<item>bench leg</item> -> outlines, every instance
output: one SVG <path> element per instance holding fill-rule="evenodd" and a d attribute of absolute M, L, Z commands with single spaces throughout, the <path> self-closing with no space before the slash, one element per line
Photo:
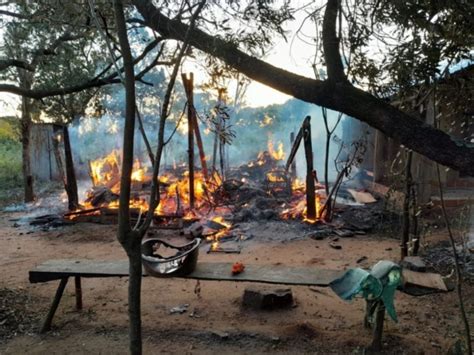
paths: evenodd
<path fill-rule="evenodd" d="M 52 321 L 61 299 L 65 288 L 68 281 L 68 277 L 61 279 L 60 283 L 57 290 L 52 304 L 47 315 L 42 327 L 40 331 L 40 333 L 44 333 L 50 330 Z"/>
<path fill-rule="evenodd" d="M 82 301 L 82 293 L 81 280 L 80 276 L 75 276 L 75 288 L 76 306 L 76 310 L 82 310 L 83 306 Z"/>

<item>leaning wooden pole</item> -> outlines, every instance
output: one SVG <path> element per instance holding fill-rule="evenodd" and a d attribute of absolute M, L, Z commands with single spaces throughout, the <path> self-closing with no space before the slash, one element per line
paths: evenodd
<path fill-rule="evenodd" d="M 194 181 L 194 122 L 193 117 L 194 113 L 193 106 L 193 73 L 190 73 L 188 79 L 188 75 L 183 73 L 182 76 L 183 85 L 184 85 L 188 103 L 187 107 L 188 127 L 188 159 L 189 181 L 189 204 L 191 209 L 193 209 L 195 204 Z"/>
<path fill-rule="evenodd" d="M 209 176 L 208 177 L 208 172 L 206 158 L 204 150 L 198 122 L 195 108 L 193 105 L 193 113 L 192 117 L 193 121 L 194 132 L 199 153 L 202 171 L 205 180 L 207 181 Z"/>
<path fill-rule="evenodd" d="M 290 167 L 293 162 L 298 149 L 303 138 L 304 128 L 304 122 L 305 122 L 310 119 L 310 116 L 307 116 L 296 137 L 292 145 L 292 147 L 287 161 L 285 167 L 285 171 L 288 172 Z"/>
<path fill-rule="evenodd" d="M 303 126 L 303 133 L 305 153 L 307 170 L 306 177 L 306 219 L 311 220 L 316 220 L 317 217 L 316 212 L 315 189 L 315 184 L 313 172 L 314 171 L 313 164 L 313 157 L 312 146 L 311 133 L 310 116 L 307 116 L 304 121 Z"/>
<path fill-rule="evenodd" d="M 294 180 L 295 180 L 297 176 L 296 167 L 296 161 L 293 157 L 293 161 L 291 163 L 291 179 Z M 296 133 L 292 132 L 290 134 L 290 142 L 292 147 L 293 147 L 295 140 L 295 134 Z"/>
<path fill-rule="evenodd" d="M 222 113 L 219 117 L 219 159 L 220 165 L 221 175 L 224 180 L 226 175 L 225 148 L 225 140 L 223 137 L 223 133 L 224 133 L 226 129 L 226 125 L 225 118 L 224 120 Z M 219 95 L 220 101 L 223 105 L 225 102 L 225 89 L 223 88 L 219 88 Z"/>

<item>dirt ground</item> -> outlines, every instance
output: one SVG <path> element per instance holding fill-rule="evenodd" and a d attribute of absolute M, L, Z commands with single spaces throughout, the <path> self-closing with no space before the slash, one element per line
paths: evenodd
<path fill-rule="evenodd" d="M 247 283 L 200 281 L 200 294 L 195 292 L 197 282 L 193 280 L 147 278 L 143 279 L 142 308 L 145 353 L 191 353 L 195 354 L 230 353 L 361 353 L 371 340 L 370 330 L 363 329 L 364 301 L 359 299 L 351 303 L 342 301 L 328 288 L 291 287 L 296 301 L 294 308 L 282 310 L 260 311 L 244 309 L 240 304 Z M 2 212 L 0 216 L 0 287 L 5 309 L 0 316 L 0 350 L 0 354 L 85 353 L 116 354 L 127 353 L 127 278 L 83 279 L 83 293 L 84 309 L 76 312 L 73 283 L 69 283 L 55 317 L 52 331 L 44 335 L 38 335 L 38 325 L 47 311 L 57 286 L 57 282 L 34 284 L 28 283 L 28 271 L 38 264 L 49 259 L 66 258 L 78 258 L 111 260 L 124 259 L 125 255 L 115 237 L 115 227 L 83 223 L 46 231 L 26 225 L 17 226 L 12 219 L 22 217 L 22 212 Z M 274 222 L 255 222 L 250 225 L 254 238 L 243 243 L 242 254 L 207 254 L 208 244 L 202 247 L 199 257 L 201 261 L 218 261 L 306 266 L 336 269 L 361 266 L 369 267 L 381 259 L 397 260 L 399 253 L 398 240 L 376 235 L 357 236 L 338 240 L 343 249 L 330 248 L 328 240 L 315 240 L 302 237 L 309 227 L 302 227 L 300 223 Z M 386 353 L 402 353 L 427 354 L 446 353 L 459 337 L 462 330 L 455 292 L 415 297 L 398 292 L 395 301 L 399 319 L 398 324 L 390 320 L 385 321 L 384 346 Z M 467 307 L 473 315 L 473 284 L 466 286 Z M 170 309 L 183 304 L 189 304 L 188 311 L 182 314 L 170 314 Z M 19 324 L 8 325 L 10 317 L 16 317 Z M 442 232 L 432 240 L 445 238 Z M 367 259 L 361 263 L 356 263 L 363 255 Z M 184 242 L 183 237 L 174 236 L 175 240 Z M 167 234 L 170 238 L 174 232 L 168 230 Z"/>

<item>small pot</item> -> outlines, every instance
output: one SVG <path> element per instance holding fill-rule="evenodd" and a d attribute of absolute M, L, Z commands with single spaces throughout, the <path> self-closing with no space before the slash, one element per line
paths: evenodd
<path fill-rule="evenodd" d="M 196 267 L 201 239 L 196 238 L 191 242 L 182 246 L 176 246 L 157 238 L 152 238 L 143 241 L 141 246 L 142 254 L 142 263 L 147 274 L 156 277 L 163 277 L 184 276 L 193 272 Z M 176 254 L 166 257 L 158 254 L 159 250 L 163 246 L 168 249 L 176 250 Z"/>

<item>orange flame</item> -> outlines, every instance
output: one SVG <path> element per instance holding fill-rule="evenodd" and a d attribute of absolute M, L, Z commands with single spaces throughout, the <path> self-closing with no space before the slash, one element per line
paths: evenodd
<path fill-rule="evenodd" d="M 270 139 L 268 142 L 268 151 L 272 157 L 276 160 L 281 160 L 285 159 L 285 154 L 283 150 L 283 143 L 281 142 L 278 143 L 278 147 L 276 151 L 274 148 L 273 143 Z"/>
<path fill-rule="evenodd" d="M 140 161 L 137 159 L 136 159 L 133 166 L 133 170 L 131 175 L 131 179 L 132 181 L 141 182 L 145 181 L 145 178 L 146 168 L 142 168 L 141 165 Z"/>
<path fill-rule="evenodd" d="M 283 182 L 285 181 L 284 177 L 280 176 L 278 176 L 273 172 L 268 172 L 266 175 L 268 181 L 273 182 Z"/>
<path fill-rule="evenodd" d="M 98 159 L 90 162 L 90 172 L 92 180 L 94 185 L 97 186 L 101 185 L 109 187 L 113 192 L 119 192 L 119 170 L 119 154 L 117 150 L 113 150 L 110 154 L 103 158 Z"/>

